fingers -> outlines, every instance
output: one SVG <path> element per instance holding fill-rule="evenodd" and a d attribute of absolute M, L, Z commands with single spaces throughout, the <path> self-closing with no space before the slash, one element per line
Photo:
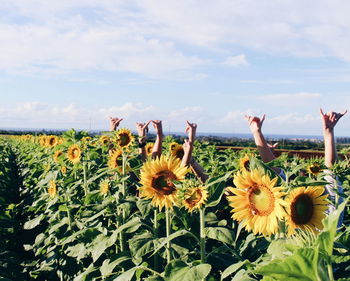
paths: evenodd
<path fill-rule="evenodd" d="M 321 107 L 320 109 L 320 113 L 322 116 L 326 116 L 325 115 L 323 111 Z"/>

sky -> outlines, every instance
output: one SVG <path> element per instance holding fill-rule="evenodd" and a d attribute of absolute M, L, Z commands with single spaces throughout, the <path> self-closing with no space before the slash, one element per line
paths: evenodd
<path fill-rule="evenodd" d="M 319 110 L 341 112 L 350 108 L 350 1 L 344 0 L 238 0 L 197 1 L 191 0 L 164 1 L 142 0 L 0 0 L 0 128 L 47 128 L 108 129 L 108 116 L 125 118 L 120 126 L 135 129 L 135 123 L 155 119 L 163 120 L 164 132 L 184 131 L 186 120 L 198 123 L 198 132 L 248 133 L 249 129 L 243 116 L 266 114 L 263 130 L 266 134 L 321 135 L 322 129 Z M 350 112 L 337 125 L 336 136 L 350 136 Z"/>

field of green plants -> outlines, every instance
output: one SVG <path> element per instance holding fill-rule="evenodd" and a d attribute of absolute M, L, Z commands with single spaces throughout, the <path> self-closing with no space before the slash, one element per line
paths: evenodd
<path fill-rule="evenodd" d="M 350 161 L 346 158 L 333 166 L 332 171 L 342 185 L 343 193 L 339 193 L 335 183 L 333 203 L 335 209 L 326 215 L 326 210 L 331 202 L 324 192 L 326 171 L 321 158 L 304 159 L 282 155 L 271 163 L 264 164 L 250 151 L 217 150 L 214 145 L 196 141 L 193 156 L 210 177 L 206 183 L 199 182 L 189 168 L 181 167 L 174 148 L 174 139 L 166 137 L 163 143 L 163 155 L 161 159 L 142 162 L 136 144 L 132 138 L 121 138 L 121 132 L 112 132 L 90 137 L 88 133 L 71 130 L 59 136 L 1 136 L 0 142 L 0 280 L 119 280 L 167 280 L 174 281 L 211 280 L 265 280 L 350 280 Z M 285 173 L 285 180 L 276 175 L 270 167 L 282 167 Z M 343 224 L 338 226 L 339 216 Z"/>

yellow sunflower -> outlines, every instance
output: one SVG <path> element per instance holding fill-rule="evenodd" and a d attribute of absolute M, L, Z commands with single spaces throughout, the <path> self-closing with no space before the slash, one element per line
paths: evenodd
<path fill-rule="evenodd" d="M 307 172 L 310 174 L 314 175 L 318 175 L 322 170 L 319 164 L 315 163 L 311 164 L 311 165 L 307 167 Z"/>
<path fill-rule="evenodd" d="M 109 157 L 108 163 L 108 167 L 111 169 L 115 169 L 118 168 L 118 171 L 121 172 L 122 172 L 122 164 L 123 166 L 122 153 L 124 153 L 120 150 L 115 150 L 117 151 L 113 151 L 113 152 Z"/>
<path fill-rule="evenodd" d="M 51 198 L 54 198 L 55 197 L 57 193 L 57 189 L 56 184 L 54 180 L 50 180 L 48 188 L 48 193 Z"/>
<path fill-rule="evenodd" d="M 68 157 L 68 159 L 71 163 L 75 164 L 79 162 L 81 157 L 81 150 L 79 146 L 75 144 L 71 146 L 70 146 L 67 153 Z"/>
<path fill-rule="evenodd" d="M 248 154 L 244 154 L 246 155 L 242 158 L 240 158 L 239 163 L 240 169 L 244 171 L 250 171 L 250 156 L 249 158 Z"/>
<path fill-rule="evenodd" d="M 51 135 L 49 136 L 47 136 L 46 139 L 46 146 L 53 147 L 59 144 L 59 140 L 57 136 Z"/>
<path fill-rule="evenodd" d="M 123 128 L 117 131 L 116 137 L 116 141 L 119 147 L 122 148 L 127 148 L 132 145 L 134 141 L 134 137 L 132 135 L 131 131 L 127 129 Z"/>
<path fill-rule="evenodd" d="M 147 143 L 145 147 L 145 149 L 147 156 L 151 156 L 153 150 L 154 144 L 155 143 Z"/>
<path fill-rule="evenodd" d="M 171 155 L 179 159 L 182 159 L 184 155 L 184 153 L 183 146 L 179 144 L 175 143 L 173 143 L 170 145 L 170 149 Z"/>
<path fill-rule="evenodd" d="M 170 143 L 169 147 L 170 151 L 174 150 L 178 144 L 179 143 L 173 142 L 171 143 Z"/>
<path fill-rule="evenodd" d="M 64 153 L 60 150 L 58 150 L 54 153 L 53 160 L 54 158 L 54 162 L 59 163 L 59 159 L 63 154 Z"/>
<path fill-rule="evenodd" d="M 39 137 L 39 142 L 40 146 L 45 147 L 47 147 L 47 136 L 43 135 Z"/>
<path fill-rule="evenodd" d="M 83 142 L 88 142 L 92 140 L 93 139 L 89 136 L 85 136 L 87 137 L 84 137 L 80 140 Z"/>
<path fill-rule="evenodd" d="M 168 209 L 172 209 L 173 205 L 176 204 L 177 198 L 177 190 L 174 181 L 182 181 L 188 171 L 188 167 L 181 167 L 181 160 L 172 157 L 168 158 L 162 155 L 160 158 L 154 159 L 149 160 L 143 164 L 143 166 L 141 170 L 140 181 L 143 186 L 139 187 L 140 196 L 148 199 L 152 199 L 152 205 L 159 208 L 161 211 L 164 206 Z"/>
<path fill-rule="evenodd" d="M 103 195 L 108 193 L 109 189 L 109 181 L 107 180 L 105 180 L 101 182 L 99 186 L 100 188 L 100 193 L 103 194 Z"/>
<path fill-rule="evenodd" d="M 110 142 L 110 138 L 108 136 L 102 135 L 101 137 L 100 135 L 99 142 L 101 145 L 108 145 Z"/>
<path fill-rule="evenodd" d="M 67 167 L 63 166 L 61 168 L 61 172 L 62 174 L 66 174 L 67 172 Z"/>
<path fill-rule="evenodd" d="M 232 208 L 232 218 L 242 223 L 247 231 L 253 231 L 254 234 L 262 234 L 266 236 L 276 233 L 278 230 L 278 220 L 283 219 L 285 213 L 282 207 L 283 201 L 281 197 L 285 194 L 281 191 L 283 187 L 276 187 L 276 185 L 278 178 L 271 179 L 268 175 L 260 174 L 262 173 L 258 170 L 238 172 L 234 177 L 234 183 L 237 188 L 229 187 L 228 190 L 235 195 L 226 197 L 227 198 Z"/>
<path fill-rule="evenodd" d="M 287 213 L 286 220 L 288 227 L 288 234 L 292 236 L 295 232 L 295 229 L 298 228 L 311 231 L 316 232 L 323 229 L 322 221 L 325 216 L 325 212 L 328 208 L 328 203 L 326 199 L 328 195 L 322 195 L 324 192 L 324 187 L 318 186 L 316 187 L 300 187 L 295 189 L 291 191 L 286 199 L 287 209 Z"/>
<path fill-rule="evenodd" d="M 193 187 L 186 190 L 183 202 L 183 204 L 188 211 L 191 212 L 202 207 L 205 203 L 208 197 L 208 193 L 205 186 L 200 186 L 196 187 Z"/>

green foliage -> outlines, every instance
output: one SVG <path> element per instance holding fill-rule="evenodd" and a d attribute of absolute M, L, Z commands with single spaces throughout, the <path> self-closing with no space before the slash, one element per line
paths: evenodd
<path fill-rule="evenodd" d="M 125 164 L 129 169 L 128 173 L 122 174 L 119 169 L 110 170 L 107 164 L 109 147 L 98 143 L 98 135 L 87 141 L 88 133 L 71 130 L 61 134 L 63 142 L 54 147 L 41 147 L 35 139 L 23 141 L 19 138 L 0 138 L 0 280 L 9 280 L 205 280 L 346 280 L 350 274 L 350 227 L 337 231 L 338 218 L 344 208 L 344 224 L 350 224 L 348 200 L 325 219 L 323 231 L 311 237 L 306 235 L 288 239 L 282 234 L 266 238 L 246 232 L 241 225 L 232 220 L 225 193 L 227 186 L 234 186 L 232 178 L 239 168 L 239 160 L 248 151 L 218 150 L 215 145 L 196 141 L 193 155 L 210 176 L 206 184 L 208 196 L 205 206 L 205 226 L 200 225 L 198 212 L 188 213 L 184 208 L 176 207 L 171 212 L 170 235 L 166 235 L 165 213 L 154 209 L 149 200 L 138 198 L 139 176 L 142 163 L 135 146 L 125 153 Z M 315 176 L 304 173 L 305 167 L 314 161 L 322 162 L 322 159 L 306 160 L 284 154 L 272 162 L 266 164 L 253 157 L 249 167 L 259 169 L 272 177 L 277 176 L 272 168 L 277 166 L 284 169 L 287 180 L 278 179 L 278 185 L 284 186 L 286 191 L 299 186 L 325 185 L 324 174 Z M 350 178 L 348 162 L 344 160 L 335 166 L 333 172 L 343 181 L 344 199 L 350 196 Z M 80 163 L 73 164 L 66 159 L 67 150 L 72 144 L 76 144 L 82 149 Z M 58 193 L 50 197 L 48 190 L 50 181 L 55 181 Z M 109 190 L 103 195 L 99 189 L 102 181 L 108 182 Z M 52 155 L 59 150 L 64 154 L 56 163 Z M 205 261 L 200 262 L 203 251 L 201 241 L 205 242 Z M 175 138 L 168 137 L 163 146 L 170 144 Z M 167 261 L 167 248 L 170 243 L 170 262 Z M 189 175 L 194 181 L 196 177 Z"/>

